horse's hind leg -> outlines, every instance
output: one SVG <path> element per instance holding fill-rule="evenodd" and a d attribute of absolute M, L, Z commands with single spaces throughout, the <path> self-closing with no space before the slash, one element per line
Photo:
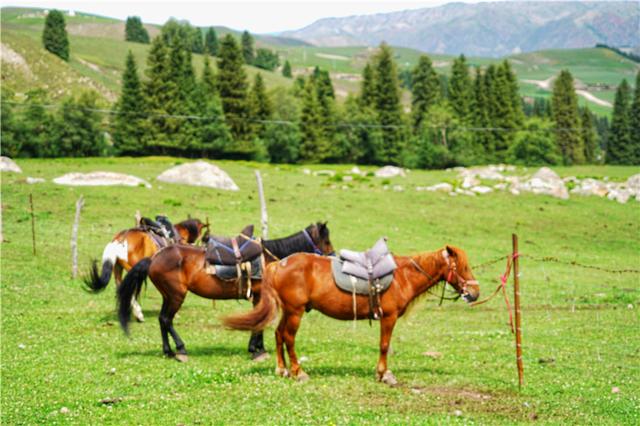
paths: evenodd
<path fill-rule="evenodd" d="M 186 294 L 180 294 L 174 296 L 174 300 L 169 302 L 169 307 L 166 318 L 168 331 L 171 335 L 175 343 L 176 347 L 176 359 L 181 362 L 185 362 L 188 360 L 186 348 L 184 343 L 176 331 L 173 325 L 173 320 L 177 312 L 180 308 L 185 298 Z"/>
<path fill-rule="evenodd" d="M 295 378 L 299 381 L 306 381 L 309 377 L 301 368 L 295 352 L 295 336 L 299 327 L 301 319 L 305 309 L 303 308 L 291 313 L 285 313 L 283 319 L 285 322 L 283 338 L 287 347 L 290 363 L 290 368 L 291 376 Z"/>
<path fill-rule="evenodd" d="M 161 333 L 163 349 L 163 353 L 168 357 L 174 357 L 175 353 L 171 349 L 168 337 L 168 328 L 166 319 L 168 316 L 168 308 L 169 304 L 168 299 L 164 298 L 161 310 L 159 316 L 159 321 Z"/>
<path fill-rule="evenodd" d="M 276 375 L 285 377 L 289 374 L 287 370 L 284 355 L 284 339 L 283 337 L 284 333 L 285 321 L 286 319 L 284 314 L 275 332 L 276 344 Z"/>
<path fill-rule="evenodd" d="M 264 346 L 263 333 L 262 331 L 252 333 L 249 341 L 248 350 L 251 354 L 253 360 L 258 361 L 262 361 L 268 357 Z M 259 294 L 256 294 L 253 299 L 253 305 L 254 307 L 258 304 L 260 299 Z"/>
<path fill-rule="evenodd" d="M 387 356 L 390 345 L 391 336 L 397 319 L 396 315 L 382 318 L 380 322 L 380 355 L 376 370 L 376 375 L 378 380 L 389 385 L 394 386 L 398 384 L 397 380 L 391 371 L 387 367 Z"/>

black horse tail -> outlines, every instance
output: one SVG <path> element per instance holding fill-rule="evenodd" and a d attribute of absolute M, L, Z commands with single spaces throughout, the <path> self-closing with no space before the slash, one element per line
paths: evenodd
<path fill-rule="evenodd" d="M 114 265 L 111 260 L 105 260 L 102 265 L 101 273 L 98 272 L 98 262 L 94 258 L 89 270 L 89 275 L 83 278 L 84 286 L 86 290 L 92 293 L 98 293 L 104 290 L 107 286 L 110 280 Z"/>
<path fill-rule="evenodd" d="M 260 301 L 252 310 L 246 313 L 232 315 L 222 318 L 223 324 L 230 329 L 239 330 L 249 330 L 255 332 L 262 331 L 275 319 L 281 304 L 280 299 L 276 291 L 273 287 L 272 283 L 275 278 L 277 271 L 278 262 L 274 262 L 266 266 L 261 283 L 260 296 Z"/>
<path fill-rule="evenodd" d="M 138 297 L 143 284 L 146 280 L 151 262 L 151 258 L 148 257 L 141 260 L 129 271 L 121 284 L 117 289 L 117 308 L 120 325 L 125 333 L 128 334 L 128 324 L 131 313 L 131 304 L 134 297 Z"/>

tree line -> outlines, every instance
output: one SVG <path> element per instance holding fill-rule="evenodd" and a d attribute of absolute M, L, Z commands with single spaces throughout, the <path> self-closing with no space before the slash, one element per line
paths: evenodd
<path fill-rule="evenodd" d="M 455 59 L 448 77 L 437 73 L 428 55 L 422 55 L 414 69 L 399 71 L 391 48 L 383 43 L 364 67 L 359 92 L 338 103 L 329 72 L 318 68 L 294 79 L 292 88 L 278 87 L 268 90 L 259 71 L 250 79 L 243 65 L 258 60 L 252 36 L 245 31 L 239 41 L 229 33 L 219 40 L 212 28 L 203 36 L 204 64 L 202 72 L 197 76 L 192 63 L 193 32 L 188 24 L 170 20 L 150 45 L 144 78 L 140 77 L 133 54 L 127 56 L 120 97 L 107 115 L 98 113 L 97 98 L 88 95 L 66 100 L 58 111 L 48 111 L 36 105 L 45 102 L 43 93 L 28 94 L 23 114 L 14 114 L 10 102 L 3 102 L 3 151 L 15 156 L 120 155 L 172 155 L 215 158 L 237 158 L 284 163 L 330 163 L 393 164 L 416 168 L 433 168 L 499 162 L 523 164 L 580 164 L 587 163 L 640 164 L 640 72 L 633 91 L 625 79 L 618 88 L 611 122 L 596 117 L 586 108 L 579 108 L 572 75 L 565 69 L 555 80 L 551 100 L 524 100 L 519 94 L 516 76 L 508 60 L 482 68 L 470 66 L 463 55 Z M 81 126 L 91 134 L 84 143 L 71 143 L 86 133 L 75 134 L 71 128 Z M 401 84 L 410 88 L 410 108 L 404 106 Z M 286 61 L 281 72 L 292 77 L 291 65 Z"/>

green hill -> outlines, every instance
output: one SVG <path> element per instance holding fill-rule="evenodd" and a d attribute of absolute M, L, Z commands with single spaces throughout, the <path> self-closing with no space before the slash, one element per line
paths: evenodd
<path fill-rule="evenodd" d="M 41 36 L 44 20 L 44 9 L 2 8 L 2 83 L 19 95 L 35 88 L 44 88 L 56 99 L 91 88 L 99 92 L 106 101 L 111 102 L 115 100 L 120 89 L 120 79 L 127 51 L 132 50 L 142 72 L 146 67 L 145 59 L 149 45 L 124 42 L 124 22 L 116 19 L 81 13 L 66 16 L 71 48 L 71 57 L 68 64 L 42 49 Z M 521 84 L 521 93 L 526 96 L 549 96 L 553 77 L 562 69 L 568 68 L 577 80 L 581 102 L 600 114 L 610 114 L 615 88 L 623 77 L 632 82 L 640 65 L 606 48 L 549 50 L 509 56 Z M 267 47 L 276 50 L 283 61 L 290 60 L 294 74 L 306 74 L 316 65 L 330 71 L 339 99 L 359 90 L 360 72 L 375 50 L 369 47 L 316 47 L 285 37 L 259 35 L 255 37 L 257 47 Z M 407 48 L 393 48 L 399 68 L 411 68 L 416 64 L 421 52 Z M 269 87 L 291 84 L 292 80 L 284 78 L 277 72 L 270 72 L 247 66 L 249 76 L 260 71 Z M 441 73 L 449 73 L 454 56 L 430 54 L 436 68 Z M 471 57 L 468 61 L 475 66 L 484 66 L 503 59 Z M 215 27 L 219 35 L 229 33 L 240 35 L 237 31 L 224 27 Z M 146 25 L 151 36 L 157 35 L 161 28 L 156 25 Z M 197 72 L 201 67 L 202 55 L 194 55 L 194 62 Z"/>

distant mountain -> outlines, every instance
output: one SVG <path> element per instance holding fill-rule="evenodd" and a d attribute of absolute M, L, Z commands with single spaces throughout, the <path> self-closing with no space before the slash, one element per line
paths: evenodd
<path fill-rule="evenodd" d="M 452 3 L 437 7 L 380 14 L 321 19 L 303 29 L 284 32 L 282 36 L 300 39 L 318 46 L 373 46 L 385 41 L 392 45 L 412 48 L 431 53 L 460 54 L 497 57 L 515 53 L 555 48 L 570 48 L 593 47 L 597 42 L 613 46 L 640 46 L 640 3 L 636 1 L 621 2 L 500 2 L 467 4 L 463 3 Z"/>

